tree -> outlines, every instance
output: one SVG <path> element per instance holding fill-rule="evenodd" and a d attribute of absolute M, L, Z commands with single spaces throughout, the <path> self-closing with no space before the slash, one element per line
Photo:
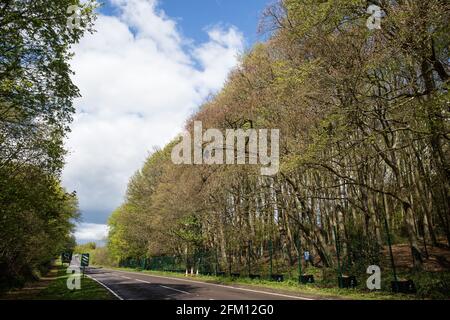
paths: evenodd
<path fill-rule="evenodd" d="M 246 261 L 244 255 L 249 242 L 254 247 L 251 256 L 255 263 L 268 264 L 270 248 L 275 247 L 280 254 L 275 260 L 286 273 L 296 262 L 297 249 L 308 249 L 316 259 L 316 266 L 333 267 L 337 264 L 336 248 L 338 244 L 346 268 L 365 273 L 366 265 L 384 262 L 382 254 L 388 236 L 398 243 L 408 243 L 411 251 L 411 266 L 420 271 L 427 258 L 427 246 L 443 246 L 443 238 L 449 246 L 449 182 L 448 175 L 449 143 L 449 106 L 448 3 L 436 0 L 426 2 L 341 0 L 324 2 L 284 0 L 268 8 L 261 26 L 270 32 L 268 42 L 257 45 L 241 58 L 241 64 L 231 72 L 223 89 L 203 105 L 187 122 L 186 131 L 192 131 L 194 121 L 201 121 L 204 128 L 232 129 L 275 128 L 281 131 L 281 173 L 272 177 L 262 177 L 254 166 L 173 165 L 168 157 L 150 156 L 143 170 L 130 180 L 128 198 L 113 221 L 110 240 L 126 242 L 125 248 L 137 248 L 134 252 L 115 247 L 122 258 L 155 255 L 193 254 L 197 251 L 219 253 L 222 269 L 240 270 Z M 381 30 L 369 30 L 366 25 L 368 3 L 376 3 L 384 12 Z M 157 172 L 158 180 L 150 172 Z M 130 238 L 136 232 L 140 237 Z"/>
<path fill-rule="evenodd" d="M 35 1 L 7 0 L 0 3 L 0 99 L 0 285 L 0 289 L 5 289 L 13 285 L 21 284 L 32 277 L 35 270 L 46 266 L 64 250 L 73 248 L 73 222 L 79 215 L 75 193 L 67 193 L 60 185 L 60 172 L 63 166 L 65 152 L 63 146 L 63 140 L 68 130 L 74 112 L 73 99 L 79 96 L 78 88 L 72 83 L 69 62 L 72 55 L 70 46 L 77 42 L 86 31 L 91 31 L 95 17 L 93 3 L 67 0 L 57 1 Z M 79 28 L 71 29 L 67 25 L 68 9 L 72 4 L 81 7 L 81 23 Z"/>

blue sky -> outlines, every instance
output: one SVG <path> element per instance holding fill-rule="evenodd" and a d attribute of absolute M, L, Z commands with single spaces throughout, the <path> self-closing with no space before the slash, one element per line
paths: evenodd
<path fill-rule="evenodd" d="M 123 202 L 128 180 L 142 165 L 155 146 L 163 146 L 181 132 L 184 122 L 209 95 L 220 90 L 230 70 L 236 66 L 239 55 L 260 39 L 257 33 L 257 27 L 262 10 L 273 1 L 263 0 L 159 0 L 108 0 L 100 10 L 95 33 L 84 37 L 74 49 L 75 56 L 71 64 L 75 74 L 73 81 L 80 89 L 82 97 L 74 102 L 77 110 L 66 145 L 69 152 L 63 174 L 63 184 L 70 191 L 77 190 L 83 222 L 77 226 L 76 238 L 80 242 L 101 241 L 106 234 L 106 223 L 111 212 Z"/>
<path fill-rule="evenodd" d="M 166 15 L 176 20 L 181 31 L 187 37 L 199 41 L 208 41 L 207 34 L 202 31 L 207 27 L 218 24 L 231 25 L 235 26 L 245 35 L 246 45 L 251 45 L 260 39 L 257 32 L 257 29 L 261 13 L 268 4 L 273 3 L 274 0 L 160 0 L 158 7 L 166 13 Z M 117 13 L 117 8 L 112 5 L 110 1 L 106 1 L 100 11 L 101 12 L 108 15 L 113 15 Z"/>

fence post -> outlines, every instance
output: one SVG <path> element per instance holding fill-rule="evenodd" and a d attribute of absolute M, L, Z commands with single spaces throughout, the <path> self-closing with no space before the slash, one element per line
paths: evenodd
<path fill-rule="evenodd" d="M 232 254 L 229 250 L 227 253 L 228 273 L 228 274 L 231 278 L 232 268 Z"/>
<path fill-rule="evenodd" d="M 204 253 L 203 249 L 199 249 L 198 256 L 198 265 L 196 270 L 197 276 L 200 272 L 201 275 L 204 271 L 204 262 L 205 264 L 204 257 Z"/>
<path fill-rule="evenodd" d="M 219 262 L 217 249 L 216 247 L 214 251 L 215 257 L 215 276 L 217 276 L 219 271 Z"/>
<path fill-rule="evenodd" d="M 269 264 L 269 279 L 272 279 L 273 267 L 272 255 L 273 253 L 273 247 L 272 240 L 269 240 Z"/>
<path fill-rule="evenodd" d="M 302 275 L 302 260 L 301 243 L 301 238 L 300 234 L 298 234 L 297 239 L 297 247 L 298 265 L 298 272 L 299 280 Z"/>
<path fill-rule="evenodd" d="M 188 274 L 188 248 L 186 244 L 185 251 L 185 263 L 186 277 Z"/>
<path fill-rule="evenodd" d="M 335 241 L 336 247 L 336 251 L 338 267 L 339 286 L 341 288 L 343 287 L 343 283 L 341 267 L 340 262 L 340 248 L 339 239 L 336 226 L 334 228 Z"/>
<path fill-rule="evenodd" d="M 395 284 L 396 288 L 398 285 L 398 282 L 396 270 L 392 248 L 391 240 L 390 231 L 387 219 L 386 214 L 384 214 L 384 220 L 387 237 L 387 239 L 389 250 L 390 257 L 393 273 Z M 395 289 L 399 290 L 398 289 L 398 288 Z"/>
<path fill-rule="evenodd" d="M 251 240 L 248 241 L 247 256 L 247 261 L 248 273 L 249 278 L 251 274 L 251 244 L 252 244 Z"/>

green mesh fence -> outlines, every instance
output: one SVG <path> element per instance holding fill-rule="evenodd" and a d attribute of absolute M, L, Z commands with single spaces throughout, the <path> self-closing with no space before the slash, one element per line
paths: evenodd
<path fill-rule="evenodd" d="M 156 256 L 144 258 L 137 258 L 129 257 L 120 261 L 120 267 L 135 268 L 148 270 L 207 275 L 213 275 L 233 277 L 248 277 L 252 279 L 267 279 L 277 281 L 283 281 L 287 279 L 299 280 L 300 275 L 310 275 L 311 271 L 325 280 L 325 272 L 330 270 L 329 280 L 333 282 L 341 275 L 361 274 L 361 270 L 365 271 L 368 265 L 379 263 L 380 249 L 372 239 L 354 237 L 352 242 L 344 242 L 337 237 L 336 246 L 331 252 L 334 265 L 320 274 L 318 272 L 318 268 L 313 268 L 320 259 L 311 244 L 301 242 L 295 234 L 295 240 L 291 243 L 278 239 L 255 242 L 249 241 L 242 243 L 239 247 L 229 248 L 220 247 L 212 248 L 198 248 L 185 254 L 177 255 Z M 339 260 L 336 254 L 339 250 Z M 357 263 L 361 261 L 361 266 Z"/>

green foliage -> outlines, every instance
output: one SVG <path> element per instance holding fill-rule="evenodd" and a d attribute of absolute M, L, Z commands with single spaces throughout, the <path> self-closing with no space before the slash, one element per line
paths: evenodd
<path fill-rule="evenodd" d="M 418 291 L 417 295 L 421 298 L 436 299 L 446 300 L 450 295 L 450 272 L 441 272 L 427 273 L 419 272 L 414 274 L 411 278 L 418 284 Z"/>
<path fill-rule="evenodd" d="M 89 243 L 77 245 L 74 250 L 74 253 L 82 254 L 83 253 L 89 253 L 95 250 L 96 250 L 97 246 L 95 242 L 87 242 Z"/>
<path fill-rule="evenodd" d="M 324 280 L 335 286 L 338 261 L 335 248 L 338 238 L 341 246 L 340 264 L 344 272 L 363 275 L 368 265 L 380 263 L 384 269 L 391 267 L 387 238 L 393 243 L 408 243 L 412 257 L 402 257 L 402 269 L 428 270 L 434 263 L 424 255 L 424 243 L 431 251 L 450 243 L 450 201 L 449 92 L 449 5 L 444 1 L 374 1 L 352 0 L 314 1 L 284 0 L 266 9 L 262 25 L 271 33 L 267 42 L 256 46 L 241 58 L 241 63 L 229 76 L 223 90 L 202 105 L 187 123 L 186 130 L 191 131 L 194 121 L 202 121 L 203 128 L 236 129 L 280 129 L 281 173 L 272 177 L 260 177 L 257 166 L 174 166 L 168 157 L 173 143 L 150 157 L 142 169 L 130 179 L 126 201 L 111 217 L 109 247 L 116 258 L 136 261 L 157 256 L 185 256 L 188 264 L 201 266 L 196 257 L 197 252 L 215 252 L 220 270 L 235 272 L 247 270 L 248 242 L 252 242 L 251 261 L 254 269 L 266 273 L 272 261 L 273 271 L 289 274 L 298 266 L 297 251 L 309 250 L 314 259 L 314 268 L 324 269 Z M 384 12 L 380 30 L 369 30 L 365 24 L 369 16 L 366 11 L 370 3 L 379 4 Z M 418 284 L 428 291 L 425 279 Z M 270 255 L 269 242 L 274 245 L 274 253 Z M 440 263 L 441 270 L 449 269 L 447 264 Z"/>
<path fill-rule="evenodd" d="M 13 285 L 19 285 L 32 275 L 34 270 L 42 266 L 48 266 L 49 262 L 63 251 L 72 249 L 74 245 L 74 240 L 70 233 L 74 227 L 72 221 L 78 217 L 77 201 L 75 195 L 66 193 L 55 179 L 51 176 L 31 167 L 23 170 L 14 177 L 3 177 L 0 181 L 0 188 L 2 192 L 0 198 L 0 215 L 2 222 L 0 229 L 0 250 L 2 254 L 0 258 L 0 287 L 4 288 Z"/>
<path fill-rule="evenodd" d="M 41 0 L 35 1 L 26 1 L 12 0 L 4 2 L 0 5 L 0 71 L 0 156 L 2 160 L 0 167 L 9 166 L 10 172 L 18 162 L 30 163 L 50 172 L 57 173 L 62 168 L 64 151 L 62 147 L 62 140 L 68 129 L 74 110 L 72 100 L 80 95 L 70 78 L 72 73 L 68 63 L 71 57 L 70 46 L 78 41 L 86 30 L 91 30 L 94 17 L 91 3 L 84 6 L 81 27 L 71 30 L 67 26 L 67 7 L 72 4 L 82 7 L 79 1 L 67 0 L 50 2 Z"/>
<path fill-rule="evenodd" d="M 76 195 L 67 193 L 60 185 L 59 177 L 64 161 L 63 139 L 68 131 L 74 110 L 73 99 L 79 96 L 78 90 L 71 80 L 72 71 L 69 66 L 71 46 L 76 43 L 86 31 L 92 31 L 92 25 L 95 18 L 93 11 L 93 3 L 87 2 L 83 7 L 78 0 L 47 1 L 41 0 L 32 1 L 8 0 L 0 3 L 0 221 L 0 289 L 20 284 L 33 277 L 34 270 L 49 266 L 51 260 L 65 250 L 74 249 L 74 241 L 72 236 L 73 222 L 78 216 Z M 82 7 L 82 22 L 79 28 L 70 30 L 67 25 L 67 8 L 71 5 Z"/>

